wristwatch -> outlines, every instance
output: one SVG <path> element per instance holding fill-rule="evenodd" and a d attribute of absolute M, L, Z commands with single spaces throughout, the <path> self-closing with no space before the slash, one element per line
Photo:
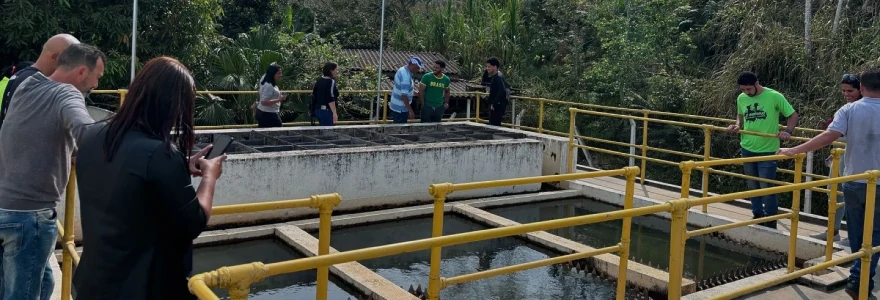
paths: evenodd
<path fill-rule="evenodd" d="M 791 135 L 792 133 L 793 135 L 793 130 L 785 129 L 787 130 L 783 130 L 786 132 Z"/>

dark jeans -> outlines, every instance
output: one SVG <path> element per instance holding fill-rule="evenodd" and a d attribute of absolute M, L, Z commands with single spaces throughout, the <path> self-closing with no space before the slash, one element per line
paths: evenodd
<path fill-rule="evenodd" d="M 319 121 L 319 125 L 322 126 L 334 126 L 333 120 L 333 116 L 332 111 L 328 110 L 321 109 L 317 109 L 315 112 L 315 116 Z"/>
<path fill-rule="evenodd" d="M 441 122 L 443 115 L 445 111 L 445 107 L 442 105 L 435 108 L 428 105 L 424 105 L 421 112 L 421 122 L 424 123 L 437 122 Z"/>
<path fill-rule="evenodd" d="M 753 216 L 757 218 L 776 215 L 778 211 L 778 200 L 776 194 L 768 195 L 751 198 Z M 762 161 L 762 162 L 743 163 L 745 175 L 774 180 L 776 179 L 777 161 Z M 760 182 L 753 180 L 747 180 L 747 185 L 749 190 L 753 190 L 767 188 L 776 186 L 770 183 Z M 742 148 L 742 157 L 749 157 L 775 155 L 775 153 L 754 153 Z"/>
<path fill-rule="evenodd" d="M 0 209 L 0 252 L 2 256 L 0 263 L 0 296 L 4 299 L 35 299 L 46 300 L 51 298 L 54 287 L 54 278 L 48 261 L 56 242 L 57 232 L 56 223 L 57 215 L 54 209 L 45 209 L 34 211 L 16 211 Z"/>
<path fill-rule="evenodd" d="M 490 112 L 489 125 L 501 126 L 501 123 L 506 110 L 507 103 L 501 103 L 499 104 L 493 104 L 490 108 Z"/>
<path fill-rule="evenodd" d="M 392 111 L 392 119 L 394 124 L 404 124 L 408 122 L 409 117 L 409 113 L 407 112 L 400 112 Z"/>
<path fill-rule="evenodd" d="M 872 213 L 874 216 L 874 221 L 873 228 L 871 232 L 872 238 L 872 247 L 880 246 L 880 210 L 880 206 L 875 206 L 874 212 L 866 212 L 866 203 L 867 183 L 844 182 L 843 187 L 845 206 L 844 205 L 848 220 L 848 226 L 847 231 L 851 249 L 855 252 L 860 250 L 864 234 L 864 222 L 866 213 Z M 852 266 L 850 272 L 849 281 L 847 285 L 847 290 L 858 291 L 861 268 L 861 259 L 857 259 Z M 870 260 L 870 268 L 869 291 L 874 289 L 874 283 L 872 279 L 875 275 L 880 253 L 875 253 Z M 878 189 L 877 195 L 877 199 L 880 199 L 880 189 Z"/>
<path fill-rule="evenodd" d="M 256 117 L 258 124 L 258 128 L 277 127 L 282 127 L 282 123 L 280 117 L 278 113 L 270 112 L 265 112 L 257 109 L 256 113 Z"/>

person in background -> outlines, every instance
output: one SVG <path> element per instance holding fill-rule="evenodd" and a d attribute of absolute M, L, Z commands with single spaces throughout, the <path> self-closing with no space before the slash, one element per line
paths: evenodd
<path fill-rule="evenodd" d="M 847 103 L 851 103 L 857 101 L 863 97 L 860 91 L 861 84 L 857 75 L 850 74 L 844 74 L 839 85 L 844 99 Z M 845 209 L 838 209 L 835 214 L 833 240 L 838 241 L 842 244 L 847 245 L 847 240 L 840 241 L 839 230 L 841 226 L 842 220 L 845 214 Z M 840 176 L 845 168 L 844 159 L 846 154 L 842 154 L 840 160 L 840 174 L 832 174 L 829 169 L 829 177 L 834 176 Z M 828 238 L 826 232 L 822 232 L 809 236 L 824 241 Z M 820 128 L 825 129 L 832 123 L 834 118 L 829 119 L 820 123 Z M 830 155 L 825 161 L 826 166 L 832 168 L 832 158 Z M 837 203 L 845 202 L 844 196 L 837 196 Z M 846 137 L 837 138 L 838 142 L 846 143 Z M 838 191 L 844 191 L 841 184 Z"/>
<path fill-rule="evenodd" d="M 450 87 L 451 81 L 449 77 L 444 74 L 444 70 L 446 66 L 445 62 L 441 60 L 434 61 L 433 71 L 422 76 L 419 87 L 419 91 L 420 103 L 422 107 L 421 118 L 421 123 L 440 122 L 445 111 L 449 107 Z"/>
<path fill-rule="evenodd" d="M 196 299 L 188 290 L 184 264 L 185 256 L 193 241 L 205 228 L 211 214 L 216 183 L 221 175 L 225 154 L 212 159 L 203 158 L 212 147 L 208 146 L 189 158 L 194 142 L 194 101 L 196 93 L 194 81 L 189 70 L 177 60 L 165 56 L 148 61 L 133 80 L 126 101 L 115 116 L 88 129 L 81 141 L 77 172 L 82 217 L 83 243 L 89 250 L 84 252 L 73 278 L 74 289 L 78 299 L 119 299 L 134 300 L 157 299 Z M 197 190 L 193 186 L 191 177 L 202 177 Z"/>
<path fill-rule="evenodd" d="M 0 77 L 0 107 L 3 107 L 3 95 L 5 94 L 5 90 L 11 79 L 14 75 L 18 71 L 25 69 L 33 65 L 33 62 L 27 61 L 23 61 L 9 67 Z"/>
<path fill-rule="evenodd" d="M 286 95 L 282 94 L 277 86 L 280 81 L 282 74 L 282 68 L 273 62 L 268 68 L 260 83 L 259 94 L 259 101 L 256 108 L 256 118 L 258 123 L 258 127 L 262 128 L 269 127 L 281 127 L 282 123 L 279 115 L 281 104 L 285 99 Z"/>
<path fill-rule="evenodd" d="M 324 64 L 322 71 L 323 76 L 317 80 L 313 88 L 310 106 L 310 111 L 319 121 L 319 126 L 334 126 L 338 121 L 336 102 L 339 96 L 339 92 L 337 88 L 335 79 L 338 74 L 338 65 L 332 61 Z"/>
<path fill-rule="evenodd" d="M 14 75 L 10 79 L 4 92 L 0 96 L 0 127 L 1 129 L 6 116 L 13 96 L 17 88 L 21 84 L 28 78 L 39 72 L 46 76 L 51 76 L 56 70 L 61 53 L 71 45 L 80 43 L 76 38 L 68 34 L 59 34 L 49 38 L 43 46 L 41 53 L 36 62 L 27 67 L 21 68 L 17 68 Z"/>
<path fill-rule="evenodd" d="M 741 138 L 742 156 L 747 157 L 775 155 L 780 146 L 780 140 L 788 140 L 798 123 L 798 114 L 782 94 L 772 89 L 762 86 L 758 80 L 756 75 L 750 72 L 744 72 L 739 75 L 737 82 L 742 93 L 737 97 L 737 115 L 736 124 L 728 126 L 728 132 L 738 132 L 742 130 L 771 134 L 776 137 L 768 137 L 743 134 Z M 778 211 L 778 203 L 777 194 L 751 198 L 753 219 L 776 215 Z M 762 162 L 743 163 L 745 175 L 767 179 L 776 180 L 777 161 L 762 161 Z M 748 189 L 752 190 L 771 187 L 770 183 L 747 180 Z M 779 131 L 779 114 L 788 117 L 786 131 Z M 769 221 L 762 224 L 767 227 L 776 229 L 777 221 Z"/>
<path fill-rule="evenodd" d="M 487 100 L 490 105 L 490 112 L 489 125 L 501 126 L 503 116 L 504 116 L 508 102 L 509 91 L 509 87 L 505 79 L 499 69 L 501 65 L 499 60 L 493 57 L 486 60 L 486 69 L 490 77 L 489 95 L 488 95 Z"/>
<path fill-rule="evenodd" d="M 877 149 L 880 149 L 880 140 L 876 137 L 880 129 L 880 95 L 880 68 L 873 68 L 860 74 L 860 91 L 863 96 L 860 100 L 846 104 L 835 113 L 833 121 L 824 132 L 804 143 L 793 148 L 779 149 L 778 154 L 791 155 L 813 151 L 829 145 L 842 136 L 847 136 L 844 176 L 860 174 L 873 170 L 880 170 L 880 158 L 877 154 Z M 866 211 L 867 180 L 843 182 L 843 187 L 846 215 L 850 225 L 847 229 L 850 248 L 855 251 L 861 248 L 864 234 L 872 234 L 872 247 L 877 247 L 880 243 L 880 205 L 875 206 L 873 211 Z M 856 259 L 850 269 L 850 274 L 845 291 L 854 300 L 862 293 L 868 293 L 869 299 L 874 286 L 874 278 L 880 253 L 876 252 L 871 257 L 869 268 L 868 291 L 859 291 L 860 274 L 862 266 L 861 259 Z M 865 218 L 868 213 L 873 214 L 873 230 L 867 233 L 863 232 Z M 875 197 L 880 198 L 880 189 L 877 188 Z"/>
<path fill-rule="evenodd" d="M 2 257 L 2 289 L 0 293 L 4 299 L 26 300 L 50 299 L 54 286 L 54 279 L 48 261 L 54 249 L 58 230 L 56 226 L 57 215 L 55 208 L 61 200 L 69 179 L 72 157 L 76 150 L 78 141 L 88 125 L 94 122 L 86 108 L 84 94 L 96 87 L 104 72 L 105 55 L 95 47 L 83 44 L 70 45 L 57 59 L 57 67 L 49 77 L 38 71 L 20 84 L 10 104 L 5 124 L 0 131 L 0 241 Z"/>
<path fill-rule="evenodd" d="M 403 124 L 407 123 L 409 119 L 415 118 L 414 112 L 411 105 L 414 92 L 413 83 L 414 74 L 417 74 L 420 70 L 425 68 L 421 59 L 416 56 L 412 56 L 409 60 L 407 65 L 398 69 L 395 75 L 394 80 L 390 104 L 392 112 L 393 123 L 398 124 Z"/>

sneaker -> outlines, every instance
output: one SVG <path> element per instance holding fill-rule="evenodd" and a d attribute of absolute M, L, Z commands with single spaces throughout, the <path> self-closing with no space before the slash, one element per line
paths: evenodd
<path fill-rule="evenodd" d="M 812 235 L 809 236 L 812 238 L 817 239 L 825 242 L 827 234 L 826 232 L 821 232 L 823 233 L 819 233 Z M 837 242 L 840 241 L 840 235 L 838 234 L 833 237 L 833 241 Z"/>

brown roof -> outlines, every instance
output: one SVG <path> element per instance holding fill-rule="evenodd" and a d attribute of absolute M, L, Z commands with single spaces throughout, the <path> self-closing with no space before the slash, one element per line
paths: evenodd
<path fill-rule="evenodd" d="M 432 62 L 438 60 L 442 60 L 446 62 L 447 66 L 444 73 L 455 75 L 460 73 L 460 70 L 456 63 L 447 59 L 441 54 L 434 52 L 395 51 L 384 50 L 383 54 L 382 67 L 382 72 L 393 72 L 407 63 L 410 57 L 417 56 L 422 60 L 426 67 L 430 68 Z M 366 66 L 378 67 L 379 55 L 379 50 L 355 49 L 344 49 L 345 53 L 356 57 L 355 63 L 348 68 L 356 71 L 363 70 Z"/>
<path fill-rule="evenodd" d="M 452 95 L 459 94 L 465 94 L 471 91 L 467 89 L 468 83 L 463 81 L 454 81 L 450 83 L 450 91 Z M 393 81 L 389 79 L 383 79 L 382 84 L 382 90 L 393 90 Z"/>

